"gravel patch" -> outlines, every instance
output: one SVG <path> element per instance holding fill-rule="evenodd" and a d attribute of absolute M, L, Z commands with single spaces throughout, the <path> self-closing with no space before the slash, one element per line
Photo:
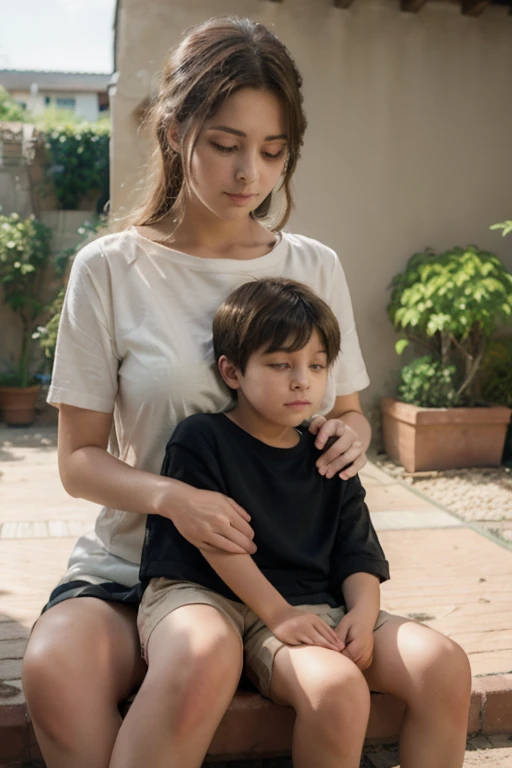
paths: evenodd
<path fill-rule="evenodd" d="M 512 469 L 507 467 L 489 468 L 477 468 L 409 473 L 401 466 L 393 462 L 386 455 L 379 455 L 373 459 L 376 465 L 390 475 L 404 482 L 446 508 L 452 511 L 464 520 L 478 525 L 512 544 Z"/>

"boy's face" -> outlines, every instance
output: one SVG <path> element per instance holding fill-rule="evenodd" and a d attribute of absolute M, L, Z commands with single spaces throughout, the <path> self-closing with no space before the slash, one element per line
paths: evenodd
<path fill-rule="evenodd" d="M 307 345 L 296 352 L 277 351 L 268 354 L 264 348 L 257 351 L 248 360 L 244 374 L 236 371 L 238 403 L 237 408 L 248 407 L 262 417 L 266 422 L 278 425 L 296 427 L 319 410 L 325 393 L 328 372 L 327 357 L 320 335 L 315 329 Z"/>

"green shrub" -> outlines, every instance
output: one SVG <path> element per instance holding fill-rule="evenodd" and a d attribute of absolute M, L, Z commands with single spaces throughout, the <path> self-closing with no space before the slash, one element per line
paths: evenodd
<path fill-rule="evenodd" d="M 32 216 L 23 220 L 15 213 L 9 215 L 0 215 L 0 283 L 3 288 L 3 299 L 20 318 L 23 330 L 21 348 L 15 370 L 8 372 L 11 379 L 15 378 L 15 385 L 25 387 L 31 383 L 30 369 L 31 347 L 31 336 L 38 319 L 45 309 L 44 292 L 50 260 L 52 230 Z"/>
<path fill-rule="evenodd" d="M 453 406 L 474 405 L 478 399 L 477 374 L 483 359 L 487 343 L 500 325 L 512 320 L 512 276 L 496 255 L 471 246 L 464 249 L 457 247 L 440 254 L 430 250 L 415 254 L 409 259 L 404 272 L 393 278 L 391 299 L 388 308 L 388 314 L 395 329 L 406 336 L 397 343 L 397 352 L 401 352 L 411 340 L 426 349 L 434 360 L 439 360 L 444 368 L 455 366 L 454 380 L 456 389 Z"/>
<path fill-rule="evenodd" d="M 26 122 L 28 118 L 26 110 L 15 101 L 10 95 L 4 86 L 0 85 L 0 121 L 9 122 Z"/>
<path fill-rule="evenodd" d="M 400 399 L 404 402 L 423 407 L 443 408 L 452 407 L 456 396 L 455 382 L 456 370 L 455 365 L 445 366 L 438 360 L 428 355 L 416 359 L 402 368 L 398 392 Z"/>
<path fill-rule="evenodd" d="M 65 296 L 65 287 L 62 287 L 56 296 L 48 311 L 51 319 L 43 326 L 38 326 L 36 331 L 31 338 L 38 340 L 41 348 L 48 363 L 50 370 L 53 368 L 60 318 Z M 56 262 L 61 273 L 66 269 L 76 253 L 83 247 L 85 243 L 95 238 L 102 229 L 106 227 L 108 219 L 104 216 L 100 216 L 92 222 L 85 222 L 83 226 L 78 229 L 78 233 L 82 235 L 82 239 L 76 247 L 68 249 L 58 258 Z"/>
<path fill-rule="evenodd" d="M 479 374 L 479 382 L 481 395 L 488 402 L 512 408 L 512 337 L 500 337 L 492 340 L 487 349 Z"/>
<path fill-rule="evenodd" d="M 48 156 L 45 168 L 46 188 L 52 187 L 61 208 L 65 210 L 77 209 L 84 198 L 91 193 L 96 193 L 98 198 L 97 211 L 101 212 L 109 197 L 109 158 L 110 124 L 105 120 L 94 123 L 81 122 L 77 123 L 71 120 L 58 125 L 47 124 L 45 128 L 46 146 Z"/>
<path fill-rule="evenodd" d="M 34 339 L 38 339 L 46 359 L 49 361 L 50 369 L 52 368 L 55 355 L 58 329 L 65 296 L 65 288 L 62 288 L 57 295 L 49 310 L 51 318 L 45 326 L 39 326 L 36 333 L 32 334 Z"/>

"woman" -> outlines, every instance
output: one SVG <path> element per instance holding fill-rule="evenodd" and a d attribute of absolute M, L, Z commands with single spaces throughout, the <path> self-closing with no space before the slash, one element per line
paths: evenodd
<path fill-rule="evenodd" d="M 301 78 L 286 48 L 266 28 L 245 19 L 213 19 L 189 33 L 168 61 L 151 117 L 157 144 L 147 200 L 120 233 L 105 236 L 85 247 L 75 259 L 62 315 L 50 401 L 59 406 L 59 469 L 67 492 L 103 505 L 94 533 L 80 538 L 71 557 L 69 568 L 34 628 L 24 661 L 23 683 L 31 718 L 48 768 L 101 768 L 108 766 L 117 739 L 123 737 L 118 703 L 139 686 L 145 674 L 136 631 L 138 568 L 146 515 L 151 512 L 171 518 L 180 532 L 196 546 L 218 548 L 231 552 L 255 552 L 249 517 L 235 502 L 219 494 L 199 490 L 158 475 L 166 443 L 176 424 L 191 413 L 227 410 L 230 400 L 215 372 L 211 347 L 211 321 L 215 310 L 232 289 L 254 276 L 283 276 L 307 283 L 334 309 L 342 331 L 342 354 L 331 378 L 323 412 L 309 427 L 318 432 L 317 445 L 322 450 L 330 436 L 338 438 L 318 462 L 318 470 L 328 476 L 351 477 L 362 467 L 371 432 L 360 407 L 358 392 L 369 382 L 359 348 L 346 281 L 335 253 L 315 241 L 282 232 L 291 210 L 291 181 L 298 159 L 306 124 L 300 91 Z M 170 707 L 178 710 L 191 690 L 220 717 L 235 690 L 240 670 L 231 665 L 231 648 L 214 638 L 201 654 L 182 659 L 177 670 L 170 655 L 158 670 L 154 665 L 151 679 L 170 686 Z M 284 191 L 284 211 L 273 228 L 264 225 L 272 213 L 276 188 Z M 446 641 L 435 653 L 453 673 L 457 651 Z M 465 717 L 463 695 L 455 708 L 452 695 L 449 706 L 458 712 L 447 721 L 445 710 L 439 716 L 452 727 Z M 154 734 L 164 745 L 168 734 Z"/>

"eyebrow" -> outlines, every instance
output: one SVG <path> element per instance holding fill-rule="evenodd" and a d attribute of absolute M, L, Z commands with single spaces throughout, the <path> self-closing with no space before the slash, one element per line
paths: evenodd
<path fill-rule="evenodd" d="M 277 349 L 276 349 L 271 352 L 264 352 L 263 355 L 270 355 L 278 353 L 281 353 L 292 354 L 289 349 L 283 348 L 285 347 L 281 347 Z M 317 354 L 323 354 L 327 355 L 327 350 L 324 348 L 320 348 L 313 352 L 313 356 Z M 294 350 L 297 351 L 301 351 L 299 350 Z"/>
<path fill-rule="evenodd" d="M 239 137 L 246 138 L 247 136 L 245 133 L 236 129 L 225 126 L 217 126 L 207 129 L 210 130 L 216 130 L 225 132 Z M 283 134 L 266 136 L 264 140 L 265 142 L 269 141 L 280 140 L 287 140 L 288 138 L 284 132 Z"/>

